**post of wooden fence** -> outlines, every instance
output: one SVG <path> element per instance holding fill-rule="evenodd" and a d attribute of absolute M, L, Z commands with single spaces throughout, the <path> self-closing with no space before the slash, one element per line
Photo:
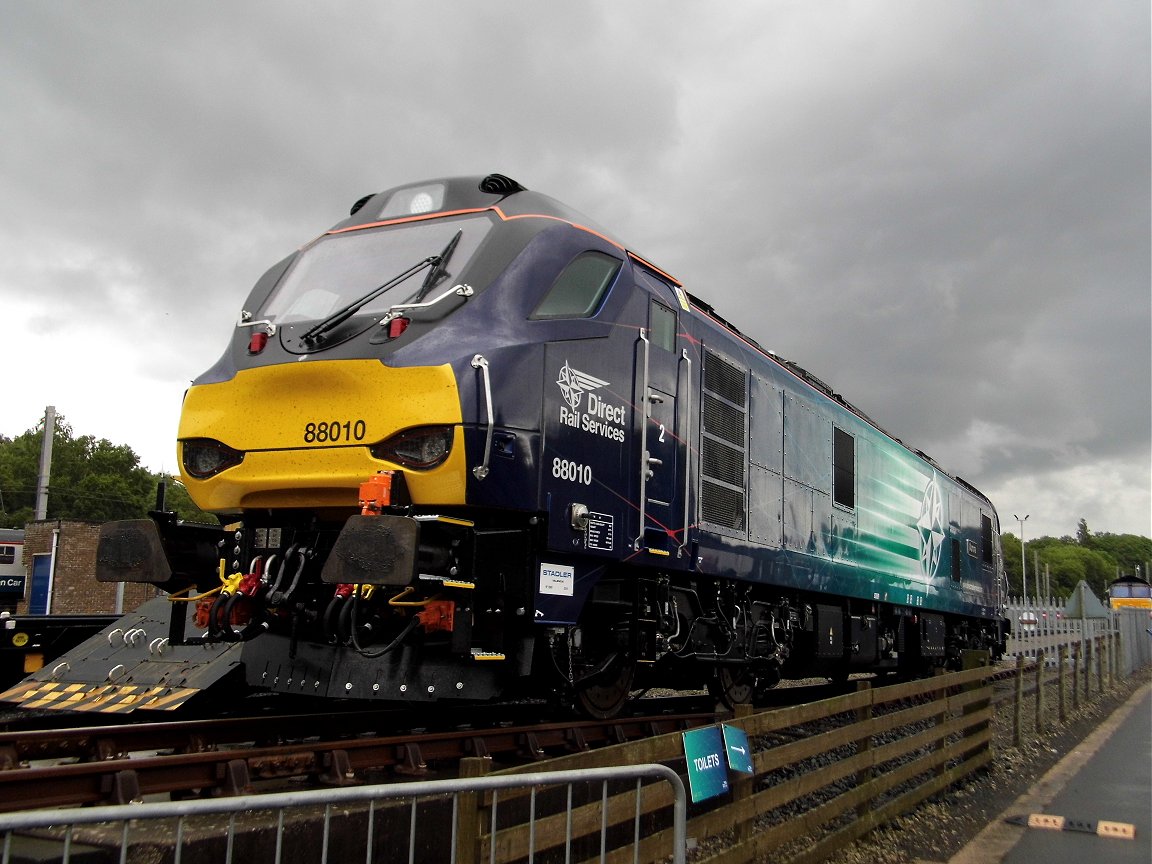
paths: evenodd
<path fill-rule="evenodd" d="M 931 691 L 931 698 L 941 706 L 941 710 L 933 714 L 933 722 L 935 726 L 940 727 L 948 721 L 947 700 L 947 691 L 944 687 L 937 690 Z M 937 752 L 944 750 L 947 746 L 945 738 L 939 737 L 933 746 L 933 750 Z M 947 770 L 945 765 L 942 761 L 934 770 L 934 776 L 940 776 Z M 944 669 L 937 668 L 934 673 L 937 678 L 946 674 Z"/>
<path fill-rule="evenodd" d="M 961 655 L 963 671 L 978 668 L 989 668 L 991 664 L 991 657 L 989 651 L 979 650 L 964 650 Z M 962 713 L 967 716 L 986 709 L 991 702 L 988 700 L 981 700 L 965 706 Z M 962 688 L 965 693 L 989 686 L 986 678 L 982 680 L 970 683 Z M 987 729 L 988 721 L 978 726 L 967 729 L 963 734 L 964 738 L 972 737 Z M 948 720 L 946 711 L 943 716 L 943 720 Z"/>
<path fill-rule="evenodd" d="M 459 864 L 479 864 L 483 859 L 481 855 L 480 842 L 484 827 L 483 793 L 475 792 L 462 792 L 457 797 L 456 832 L 456 850 L 455 861 Z M 491 757 L 465 757 L 460 764 L 460 778 L 476 778 L 484 776 L 491 771 Z M 494 837 L 488 842 L 495 843 Z"/>
<path fill-rule="evenodd" d="M 1020 747 L 1022 742 L 1022 719 L 1023 685 L 1025 659 L 1023 655 L 1017 655 L 1015 683 L 1015 696 L 1013 710 L 1013 746 Z"/>
<path fill-rule="evenodd" d="M 1037 734 L 1043 733 L 1045 726 L 1045 695 L 1044 691 L 1045 665 L 1046 649 L 1040 648 L 1037 653 L 1036 660 L 1035 689 L 1035 726 Z"/>
<path fill-rule="evenodd" d="M 1072 708 L 1074 713 L 1078 713 L 1080 705 L 1080 669 L 1082 650 L 1082 642 L 1076 642 L 1073 647 L 1072 682 Z"/>
<path fill-rule="evenodd" d="M 739 772 L 732 772 L 731 789 L 733 804 L 733 812 L 738 812 L 740 803 L 750 798 L 752 794 L 754 783 L 754 774 L 750 775 Z M 752 839 L 753 819 L 749 818 L 742 818 L 735 824 L 735 845 L 740 845 Z M 734 710 L 734 719 L 743 720 L 752 716 L 753 710 L 751 705 L 737 704 Z"/>
<path fill-rule="evenodd" d="M 1067 721 L 1065 697 L 1066 695 L 1066 669 L 1068 653 L 1066 644 L 1061 644 L 1058 648 L 1058 697 L 1059 701 L 1058 714 L 1058 718 L 1061 725 L 1065 724 Z"/>
<path fill-rule="evenodd" d="M 873 701 L 871 697 L 866 704 L 858 708 L 856 712 L 856 723 L 865 723 L 873 718 Z M 856 774 L 856 787 L 859 788 L 869 783 L 873 777 L 873 770 L 871 765 L 864 765 Z M 872 736 L 870 732 L 869 734 L 856 740 L 856 754 L 862 754 L 872 750 Z M 856 809 L 858 819 L 865 819 L 872 810 L 872 802 L 870 798 L 862 801 Z M 857 692 L 871 691 L 871 683 L 867 681 L 857 681 Z"/>

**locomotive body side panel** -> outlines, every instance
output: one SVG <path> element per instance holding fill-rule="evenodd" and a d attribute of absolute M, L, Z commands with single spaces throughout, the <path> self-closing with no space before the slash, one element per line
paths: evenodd
<path fill-rule="evenodd" d="M 834 399 L 816 389 L 765 355 L 730 337 L 708 318 L 698 318 L 705 326 L 694 331 L 703 346 L 701 451 L 700 568 L 703 572 L 846 597 L 992 618 L 996 615 L 999 552 L 992 508 L 965 487 Z M 708 363 L 723 371 L 710 376 L 720 383 L 709 386 Z M 748 427 L 747 443 L 740 446 L 745 423 Z"/>

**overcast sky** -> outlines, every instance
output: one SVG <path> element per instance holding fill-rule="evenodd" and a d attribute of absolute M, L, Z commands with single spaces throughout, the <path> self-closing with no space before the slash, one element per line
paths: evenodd
<path fill-rule="evenodd" d="M 1080 517 L 1094 530 L 1152 534 L 1152 457 L 1150 17 L 1148 0 L 906 0 L 686 3 L 566 2 L 33 2 L 0 0 L 0 310 L 4 339 L 0 434 L 20 435 L 53 404 L 78 433 L 130 445 L 152 470 L 176 470 L 175 435 L 183 389 L 221 354 L 248 290 L 265 268 L 341 218 L 366 193 L 434 176 L 503 172 L 582 211 L 668 272 L 764 346 L 805 365 L 896 435 L 991 496 L 1007 532 L 1027 513 L 1026 536 L 1074 534 Z"/>

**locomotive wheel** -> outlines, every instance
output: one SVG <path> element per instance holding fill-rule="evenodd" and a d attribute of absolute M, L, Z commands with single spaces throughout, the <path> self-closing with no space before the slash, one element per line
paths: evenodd
<path fill-rule="evenodd" d="M 708 682 L 708 689 L 711 695 L 726 706 L 730 710 L 739 705 L 751 704 L 756 684 L 756 678 L 751 670 L 743 667 L 720 666 L 716 669 L 716 673 Z"/>
<path fill-rule="evenodd" d="M 588 682 L 579 684 L 574 694 L 576 706 L 580 712 L 594 719 L 608 719 L 618 714 L 628 700 L 635 670 L 634 663 L 629 659 L 620 656 L 604 673 L 596 676 Z"/>

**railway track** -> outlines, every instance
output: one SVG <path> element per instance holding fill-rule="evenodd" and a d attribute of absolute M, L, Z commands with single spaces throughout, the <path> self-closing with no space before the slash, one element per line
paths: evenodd
<path fill-rule="evenodd" d="M 712 724 L 727 718 L 707 695 L 639 698 L 628 705 L 632 714 L 608 720 L 541 719 L 546 709 L 540 703 L 473 707 L 462 713 L 441 712 L 433 729 L 427 713 L 405 709 L 315 713 L 279 713 L 271 706 L 258 715 L 174 721 L 75 726 L 60 728 L 28 728 L 10 719 L 8 731 L 0 732 L 0 812 L 28 809 L 126 803 L 154 796 L 188 797 L 242 794 L 314 785 L 347 785 L 432 776 L 457 776 L 462 758 L 489 757 L 504 767 Z M 857 688 L 857 680 L 839 683 L 795 684 L 770 691 L 765 709 L 827 699 Z M 48 719 L 59 723 L 60 711 Z"/>
<path fill-rule="evenodd" d="M 528 719 L 540 706 L 503 706 L 504 722 L 495 723 L 485 710 L 468 724 L 449 729 L 401 728 L 412 719 L 409 712 L 368 711 L 345 714 L 266 716 L 0 732 L 0 811 L 96 804 L 126 803 L 158 795 L 181 797 L 240 794 L 309 784 L 344 785 L 440 774 L 455 776 L 461 758 L 486 755 L 505 765 L 535 761 L 555 754 L 576 752 L 710 724 L 718 719 L 714 710 L 704 710 L 699 699 L 646 700 L 651 711 L 606 721 L 574 720 L 539 722 Z"/>

